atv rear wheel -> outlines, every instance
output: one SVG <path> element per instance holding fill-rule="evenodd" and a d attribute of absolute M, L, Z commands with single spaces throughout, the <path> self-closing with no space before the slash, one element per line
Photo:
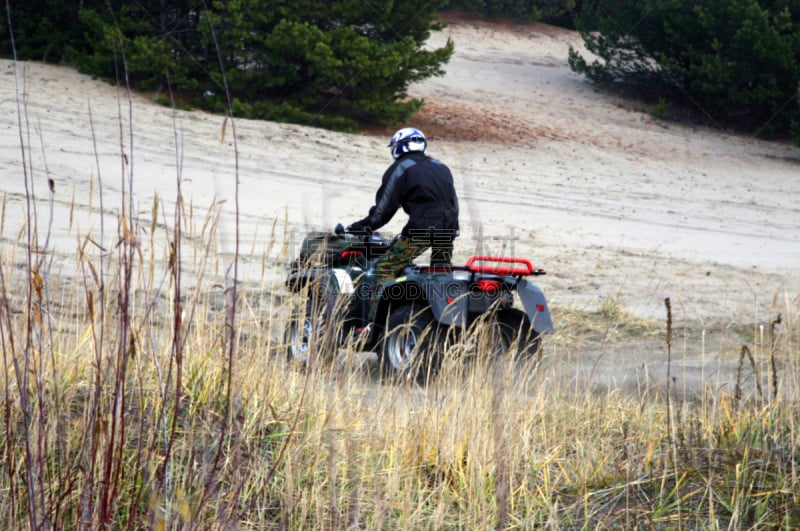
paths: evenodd
<path fill-rule="evenodd" d="M 515 349 L 518 355 L 524 358 L 529 358 L 534 359 L 537 363 L 541 358 L 541 334 L 535 331 L 532 326 L 530 319 L 523 311 L 515 308 L 509 308 L 498 311 L 496 315 L 495 320 L 495 325 L 499 334 L 503 337 L 503 341 L 505 348 L 504 355 L 510 350 Z"/>
<path fill-rule="evenodd" d="M 461 355 L 468 359 L 489 359 L 506 355 L 512 352 L 523 358 L 537 358 L 540 354 L 540 341 L 539 334 L 533 330 L 530 320 L 524 312 L 515 308 L 505 308 L 481 316 L 470 324 L 468 328 L 459 334 L 453 334 L 454 344 L 460 348 Z"/>
<path fill-rule="evenodd" d="M 385 371 L 390 375 L 408 377 L 423 381 L 436 373 L 440 362 L 438 348 L 438 325 L 430 308 L 410 305 L 397 308 L 390 313 L 385 334 L 381 346 L 380 357 Z"/>

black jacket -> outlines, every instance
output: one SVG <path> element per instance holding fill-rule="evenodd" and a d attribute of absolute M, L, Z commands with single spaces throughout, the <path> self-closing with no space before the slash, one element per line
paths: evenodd
<path fill-rule="evenodd" d="M 388 223 L 400 207 L 408 214 L 409 220 L 402 230 L 403 236 L 418 236 L 431 239 L 454 239 L 458 234 L 459 228 L 458 219 L 459 207 L 451 172 L 445 164 L 420 152 L 411 152 L 397 159 L 384 173 L 381 185 L 376 194 L 375 205 L 371 207 L 367 216 L 349 227 L 350 231 L 367 230 L 376 230 Z"/>

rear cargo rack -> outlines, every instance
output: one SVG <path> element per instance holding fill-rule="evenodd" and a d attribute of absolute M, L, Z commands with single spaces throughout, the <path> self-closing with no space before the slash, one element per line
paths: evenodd
<path fill-rule="evenodd" d="M 425 265 L 411 264 L 411 268 L 417 272 L 432 274 L 449 274 L 458 271 L 462 271 L 470 273 L 473 278 L 477 274 L 502 275 L 519 277 L 524 276 L 534 276 L 546 274 L 545 270 L 533 267 L 532 263 L 526 259 L 509 257 L 493 256 L 471 256 L 464 265 L 441 264 Z M 480 262 L 517 264 L 522 267 L 492 265 L 486 264 L 477 264 Z"/>
<path fill-rule="evenodd" d="M 517 276 L 540 275 L 545 274 L 545 271 L 541 269 L 535 269 L 529 260 L 522 258 L 499 256 L 487 256 L 480 255 L 470 257 L 466 263 L 466 268 L 473 273 Z M 514 266 L 506 266 L 494 265 L 498 263 L 509 264 L 517 264 Z"/>

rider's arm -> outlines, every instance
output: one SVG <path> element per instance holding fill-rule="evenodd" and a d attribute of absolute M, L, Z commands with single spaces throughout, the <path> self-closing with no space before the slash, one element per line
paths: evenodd
<path fill-rule="evenodd" d="M 388 223 L 400 207 L 400 201 L 403 191 L 403 183 L 406 170 L 415 163 L 410 157 L 406 157 L 397 164 L 393 164 L 386 172 L 382 179 L 382 183 L 376 195 L 375 205 L 370 208 L 369 213 L 366 217 L 350 225 L 347 229 L 352 232 L 357 232 L 363 230 L 376 230 Z"/>

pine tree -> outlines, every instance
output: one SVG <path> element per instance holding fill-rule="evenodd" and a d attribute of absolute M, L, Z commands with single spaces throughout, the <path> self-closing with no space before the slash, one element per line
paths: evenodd
<path fill-rule="evenodd" d="M 401 122 L 420 108 L 422 101 L 406 97 L 409 84 L 442 73 L 455 47 L 450 40 L 442 48 L 430 50 L 424 46 L 432 31 L 442 28 L 435 20 L 442 1 L 420 0 L 346 0 L 335 2 L 324 0 L 137 0 L 75 0 L 59 3 L 52 0 L 29 0 L 12 9 L 12 15 L 20 58 L 41 59 L 47 49 L 52 60 L 74 64 L 87 73 L 111 80 L 119 80 L 122 70 L 135 87 L 147 90 L 168 89 L 193 105 L 246 117 L 288 121 L 342 129 L 353 129 L 360 123 Z M 9 35 L 0 34 L 2 53 L 11 53 Z M 59 34 L 36 30 L 57 25 L 67 29 Z"/>
<path fill-rule="evenodd" d="M 585 4 L 576 24 L 581 33 L 586 47 L 597 59 L 588 61 L 572 48 L 569 59 L 572 69 L 601 84 L 625 86 L 651 98 L 674 102 L 693 109 L 710 122 L 767 136 L 792 134 L 800 141 L 800 106 L 797 99 L 800 86 L 800 4 L 784 1 L 766 2 L 755 0 L 712 0 L 701 2 L 682 0 L 621 1 L 601 0 Z"/>

